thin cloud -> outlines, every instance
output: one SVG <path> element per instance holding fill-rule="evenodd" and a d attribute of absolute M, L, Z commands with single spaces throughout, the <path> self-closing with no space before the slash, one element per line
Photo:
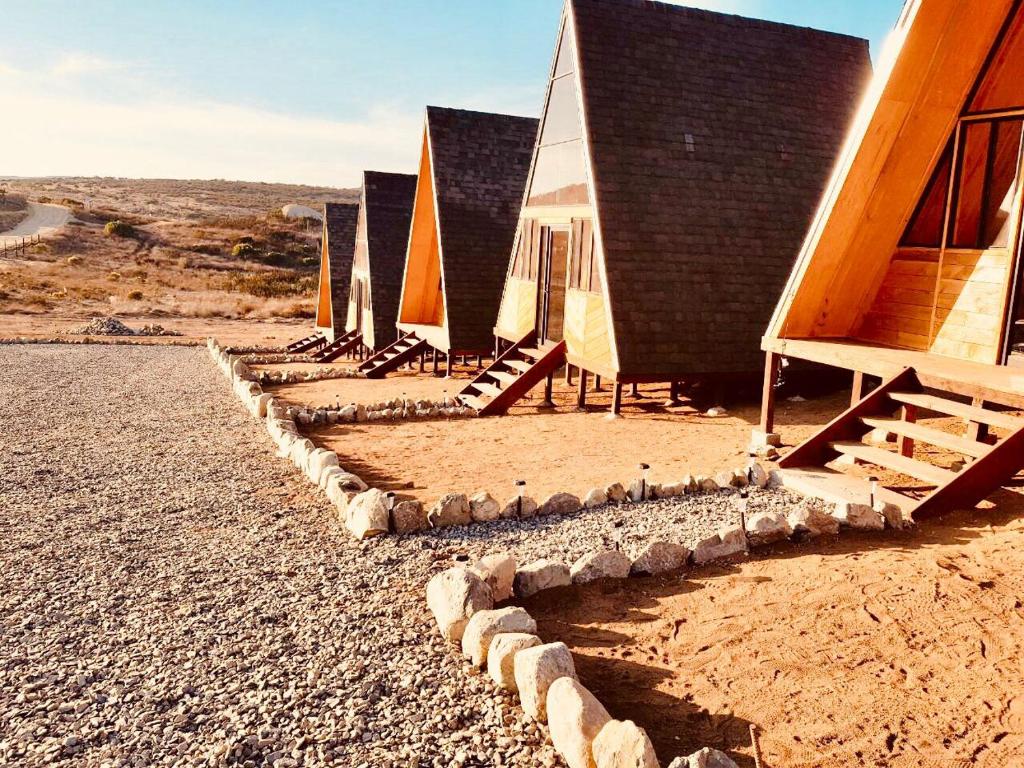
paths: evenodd
<path fill-rule="evenodd" d="M 59 58 L 50 69 L 51 74 L 62 77 L 106 73 L 126 69 L 126 64 L 89 53 L 68 53 Z"/>

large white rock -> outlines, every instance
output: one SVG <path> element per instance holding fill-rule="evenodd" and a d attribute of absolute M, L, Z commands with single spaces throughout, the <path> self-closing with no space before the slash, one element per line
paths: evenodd
<path fill-rule="evenodd" d="M 627 492 L 624 486 L 620 483 L 613 483 L 606 488 L 605 491 L 609 502 L 616 503 L 621 503 L 627 501 Z"/>
<path fill-rule="evenodd" d="M 743 526 L 737 525 L 722 530 L 717 534 L 702 541 L 695 546 L 693 553 L 694 562 L 699 565 L 718 559 L 729 557 L 746 551 L 747 545 L 746 535 Z"/>
<path fill-rule="evenodd" d="M 304 470 L 309 456 L 315 449 L 315 445 L 307 438 L 303 438 L 294 442 L 289 451 L 289 457 L 295 466 Z"/>
<path fill-rule="evenodd" d="M 470 618 L 479 611 L 490 610 L 493 606 L 493 600 L 490 589 L 478 576 L 467 569 L 459 567 L 454 567 L 433 576 L 428 583 L 426 592 L 428 606 L 437 622 L 442 635 L 447 640 L 456 642 L 461 641 L 467 624 Z"/>
<path fill-rule="evenodd" d="M 653 499 L 655 495 L 655 488 L 653 484 L 640 478 L 633 481 L 630 485 L 628 492 L 628 499 L 633 502 L 638 502 Z"/>
<path fill-rule="evenodd" d="M 331 466 L 324 469 L 320 475 L 318 485 L 321 489 L 326 491 L 329 484 L 333 481 L 335 481 L 335 485 L 339 485 L 335 480 L 346 473 L 339 466 Z"/>
<path fill-rule="evenodd" d="M 839 533 L 840 526 L 838 521 L 823 507 L 822 502 L 812 499 L 805 499 L 790 511 L 787 517 L 787 521 L 795 534 L 812 538 L 823 535 L 835 535 Z"/>
<path fill-rule="evenodd" d="M 548 690 L 546 708 L 551 739 L 554 746 L 569 768 L 595 768 L 591 746 L 598 733 L 612 719 L 607 711 L 591 692 L 570 676 L 554 680 Z"/>
<path fill-rule="evenodd" d="M 752 461 L 748 466 L 748 475 L 750 480 L 750 484 L 762 489 L 766 488 L 769 483 L 769 475 L 762 465 Z"/>
<path fill-rule="evenodd" d="M 564 677 L 576 678 L 574 663 L 570 651 L 564 643 L 558 642 L 525 649 L 518 652 L 514 660 L 515 679 L 524 712 L 530 717 L 544 722 L 547 718 L 546 701 L 548 689 L 555 680 Z"/>
<path fill-rule="evenodd" d="M 569 567 L 562 563 L 541 559 L 520 567 L 515 574 L 514 583 L 514 593 L 517 597 L 524 598 L 550 588 L 571 585 L 571 576 Z"/>
<path fill-rule="evenodd" d="M 499 502 L 492 497 L 488 492 L 480 491 L 469 499 L 471 520 L 475 522 L 491 522 L 499 519 L 501 508 Z"/>
<path fill-rule="evenodd" d="M 319 449 L 311 454 L 307 463 L 307 474 L 311 481 L 319 485 L 322 474 L 328 467 L 339 467 L 339 461 L 336 453 L 322 449 Z"/>
<path fill-rule="evenodd" d="M 539 646 L 543 643 L 537 635 L 522 633 L 505 633 L 496 635 L 492 638 L 487 657 L 487 668 L 488 674 L 497 685 L 513 692 L 517 692 L 518 688 L 515 681 L 515 672 L 514 661 L 516 654 L 525 649 Z"/>
<path fill-rule="evenodd" d="M 607 493 L 604 489 L 596 488 L 589 491 L 583 502 L 585 508 L 590 509 L 602 506 L 608 503 L 608 497 Z"/>
<path fill-rule="evenodd" d="M 629 574 L 631 563 L 630 559 L 618 549 L 589 553 L 578 559 L 570 568 L 571 581 L 575 584 L 585 584 L 600 579 L 606 578 L 619 579 L 626 578 Z"/>
<path fill-rule="evenodd" d="M 508 600 L 513 597 L 513 586 L 516 570 L 516 562 L 513 556 L 507 553 L 499 553 L 485 556 L 470 568 L 487 583 L 491 589 L 493 598 L 496 603 Z"/>
<path fill-rule="evenodd" d="M 609 720 L 602 728 L 594 739 L 592 751 L 596 768 L 659 768 L 659 764 L 652 744 L 645 731 L 632 721 Z"/>
<path fill-rule="evenodd" d="M 500 519 L 529 519 L 536 516 L 538 509 L 538 503 L 531 497 L 525 495 L 522 497 L 513 497 L 505 506 L 500 513 Z"/>
<path fill-rule="evenodd" d="M 475 613 L 467 622 L 461 642 L 463 654 L 468 657 L 473 665 L 479 667 L 485 664 L 492 639 L 499 634 L 510 633 L 537 634 L 537 622 L 521 607 L 508 607 L 503 609 L 486 610 Z"/>
<path fill-rule="evenodd" d="M 555 493 L 548 497 L 538 508 L 537 514 L 541 516 L 554 515 L 567 515 L 577 512 L 582 508 L 582 504 L 578 497 L 568 493 Z"/>
<path fill-rule="evenodd" d="M 274 399 L 274 395 L 267 393 L 265 393 L 260 395 L 256 398 L 255 415 L 260 418 L 265 418 L 267 415 L 269 405 Z"/>
<path fill-rule="evenodd" d="M 788 539 L 793 532 L 785 514 L 781 511 L 763 511 L 747 517 L 745 521 L 748 539 L 751 546 L 762 546 Z"/>
<path fill-rule="evenodd" d="M 424 530 L 429 527 L 426 513 L 420 501 L 416 500 L 406 500 L 397 503 L 392 510 L 391 516 L 393 529 L 395 533 L 402 535 Z"/>
<path fill-rule="evenodd" d="M 468 499 L 465 494 L 447 494 L 436 502 L 428 514 L 428 520 L 433 528 L 439 528 L 463 525 L 468 525 L 472 521 Z"/>
<path fill-rule="evenodd" d="M 691 553 L 689 549 L 683 545 L 670 542 L 651 542 L 638 556 L 633 562 L 630 569 L 631 575 L 647 575 L 652 576 L 672 572 L 683 568 L 687 563 Z"/>
<path fill-rule="evenodd" d="M 345 490 L 349 491 L 360 492 L 365 491 L 369 489 L 368 485 L 359 477 L 349 472 L 345 472 L 337 476 L 335 481 Z"/>
<path fill-rule="evenodd" d="M 843 526 L 859 530 L 885 530 L 885 519 L 879 511 L 867 504 L 850 503 L 838 502 L 834 508 L 833 515 L 839 523 Z"/>
<path fill-rule="evenodd" d="M 389 531 L 389 514 L 387 497 L 380 489 L 371 489 L 355 496 L 348 502 L 346 513 L 346 527 L 357 539 L 364 539 L 384 534 Z"/>

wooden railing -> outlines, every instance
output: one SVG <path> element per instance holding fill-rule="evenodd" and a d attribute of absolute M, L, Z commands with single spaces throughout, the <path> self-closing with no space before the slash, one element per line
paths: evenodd
<path fill-rule="evenodd" d="M 16 257 L 20 254 L 23 258 L 27 252 L 27 248 L 42 242 L 42 239 L 40 235 L 20 238 L 20 241 L 10 238 L 4 239 L 0 256 L 4 258 Z"/>

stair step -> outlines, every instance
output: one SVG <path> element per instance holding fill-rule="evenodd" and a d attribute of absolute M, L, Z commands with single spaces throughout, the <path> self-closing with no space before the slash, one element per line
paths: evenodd
<path fill-rule="evenodd" d="M 895 471 L 937 486 L 943 485 L 955 478 L 958 474 L 928 463 L 909 458 L 885 449 L 866 445 L 859 442 L 840 441 L 829 444 L 832 449 L 850 457 Z"/>
<path fill-rule="evenodd" d="M 829 503 L 858 503 L 869 504 L 871 497 L 871 483 L 866 480 L 822 467 L 800 467 L 779 470 L 784 487 L 806 497 L 817 498 Z M 875 500 L 896 505 L 903 510 L 904 516 L 909 517 L 918 503 L 915 499 L 883 487 L 878 487 Z"/>
<path fill-rule="evenodd" d="M 519 374 L 500 371 L 491 371 L 490 374 L 492 377 L 506 386 L 514 382 L 519 378 Z"/>
<path fill-rule="evenodd" d="M 899 403 L 916 406 L 928 410 L 964 419 L 973 422 L 1015 431 L 1024 428 L 1024 419 L 1017 418 L 1000 412 L 989 410 L 928 394 L 904 392 L 894 392 L 889 394 L 890 398 Z"/>
<path fill-rule="evenodd" d="M 473 395 L 467 394 L 463 394 L 458 397 L 464 404 L 477 410 L 482 410 L 488 403 Z"/>
<path fill-rule="evenodd" d="M 904 421 L 900 419 L 878 418 L 862 418 L 863 423 L 872 428 L 886 431 L 934 446 L 947 449 L 974 458 L 980 458 L 988 453 L 991 449 L 990 445 L 926 427 L 916 423 Z"/>
<path fill-rule="evenodd" d="M 539 348 L 520 348 L 519 351 L 522 355 L 535 361 L 540 359 L 545 356 L 546 350 Z"/>
<path fill-rule="evenodd" d="M 473 385 L 479 392 L 491 398 L 496 397 L 502 393 L 502 389 L 492 384 L 481 382 Z"/>
<path fill-rule="evenodd" d="M 522 360 L 516 360 L 508 359 L 503 362 L 510 367 L 523 373 L 528 372 L 534 366 L 530 363 Z"/>

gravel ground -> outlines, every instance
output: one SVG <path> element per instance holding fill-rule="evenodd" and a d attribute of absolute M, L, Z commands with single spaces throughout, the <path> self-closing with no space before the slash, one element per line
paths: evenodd
<path fill-rule="evenodd" d="M 0 346 L 0 405 L 4 450 L 0 452 L 0 623 L 0 765 L 54 765 L 437 766 L 552 766 L 558 763 L 541 730 L 524 724 L 512 696 L 496 694 L 486 678 L 469 675 L 461 660 L 442 644 L 424 605 L 425 580 L 459 556 L 509 549 L 523 561 L 541 556 L 571 559 L 616 540 L 628 551 L 657 532 L 690 543 L 739 517 L 736 496 L 723 495 L 588 512 L 566 519 L 506 523 L 356 544 L 348 538 L 326 502 L 286 461 L 275 458 L 264 429 L 247 415 L 203 350 L 165 347 Z M 789 503 L 780 493 L 753 495 L 749 509 Z"/>

